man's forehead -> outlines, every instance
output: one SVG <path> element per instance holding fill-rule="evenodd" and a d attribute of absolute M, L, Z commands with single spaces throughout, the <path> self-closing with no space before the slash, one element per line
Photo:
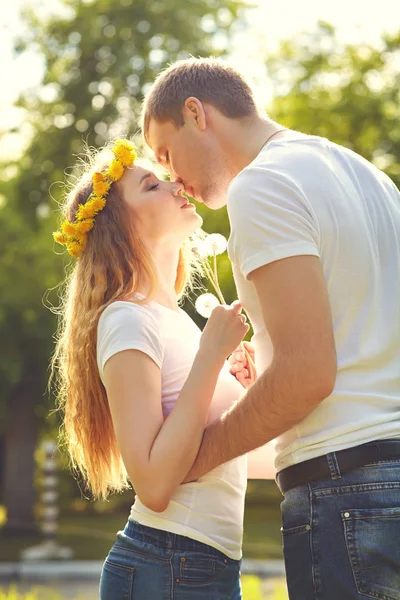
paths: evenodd
<path fill-rule="evenodd" d="M 169 142 L 172 135 L 173 135 L 175 128 L 173 122 L 159 122 L 154 119 L 150 119 L 147 136 L 147 140 L 148 144 L 152 149 L 155 152 L 162 150 Z"/>

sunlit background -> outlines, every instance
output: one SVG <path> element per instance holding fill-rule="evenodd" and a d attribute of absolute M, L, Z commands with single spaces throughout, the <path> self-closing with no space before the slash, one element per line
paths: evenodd
<path fill-rule="evenodd" d="M 0 361 L 0 575 L 3 561 L 18 561 L 24 548 L 40 543 L 43 509 L 40 492 L 43 481 L 43 441 L 56 439 L 59 423 L 53 413 L 54 397 L 46 392 L 49 358 L 54 347 L 55 318 L 48 307 L 57 303 L 56 286 L 62 281 L 67 259 L 56 252 L 51 235 L 57 225 L 57 204 L 63 193 L 63 182 L 86 141 L 98 147 L 115 135 L 136 135 L 140 101 L 160 68 L 179 57 L 217 53 L 244 72 L 254 85 L 260 102 L 274 119 L 291 128 L 329 138 L 360 153 L 400 184 L 400 10 L 398 0 L 370 2 L 363 0 L 292 0 L 288 1 L 190 0 L 3 0 L 0 15 L 0 335 L 2 341 Z M 65 457 L 58 455 L 58 540 L 73 550 L 75 560 L 102 560 L 129 512 L 133 492 L 112 497 L 109 502 L 92 502 L 68 472 Z M 247 494 L 243 552 L 246 559 L 281 560 L 279 493 L 272 478 L 273 449 L 271 445 L 257 453 Z M 226 211 L 208 211 L 200 207 L 206 231 L 230 235 Z M 236 297 L 229 261 L 225 255 L 219 257 L 220 284 L 228 303 Z M 258 580 L 246 580 L 245 600 L 274 597 L 259 590 Z M 193 298 L 183 306 L 201 327 L 205 321 L 193 310 Z M 29 600 L 45 600 L 45 595 L 29 596 Z M 274 598 L 285 598 L 282 588 Z M 134 14 L 142 15 L 136 20 L 127 18 Z M 29 19 L 21 14 L 31 9 Z"/>
<path fill-rule="evenodd" d="M 283 39 L 294 39 L 304 32 L 311 31 L 319 20 L 332 24 L 336 29 L 338 39 L 348 43 L 380 46 L 383 33 L 395 33 L 400 28 L 400 9 L 397 0 L 382 0 L 378 2 L 366 2 L 362 0 L 337 0 L 333 2 L 325 0 L 285 0 L 281 1 L 259 0 L 248 0 L 249 9 L 246 11 L 245 22 L 238 24 L 230 41 L 229 55 L 230 61 L 245 73 L 250 78 L 267 106 L 271 98 L 272 88 L 268 81 L 265 63 L 265 54 L 276 49 Z M 43 75 L 43 61 L 40 55 L 33 50 L 16 57 L 12 47 L 16 37 L 24 32 L 25 28 L 20 16 L 22 10 L 28 7 L 34 7 L 38 15 L 59 14 L 68 13 L 58 0 L 13 0 L 2 7 L 0 18 L 0 79 L 3 83 L 0 96 L 0 132 L 3 128 L 22 124 L 24 115 L 12 105 L 21 91 L 39 85 Z M 0 144 L 0 154 L 20 153 L 21 143 L 15 135 Z M 212 32 L 212 22 L 204 16 L 204 30 Z M 216 46 L 226 47 L 226 36 L 221 36 L 216 42 Z"/>

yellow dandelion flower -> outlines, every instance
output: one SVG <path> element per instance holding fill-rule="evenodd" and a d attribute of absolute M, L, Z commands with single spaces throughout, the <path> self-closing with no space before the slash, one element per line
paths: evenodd
<path fill-rule="evenodd" d="M 68 236 L 73 236 L 75 232 L 75 224 L 70 222 L 67 220 L 66 220 L 62 223 L 61 227 L 61 231 Z"/>
<path fill-rule="evenodd" d="M 93 190 L 95 195 L 100 197 L 105 196 L 108 192 L 110 188 L 110 183 L 106 181 L 101 181 L 93 183 Z"/>
<path fill-rule="evenodd" d="M 56 242 L 60 244 L 65 245 L 67 241 L 67 235 L 59 231 L 55 232 L 53 232 L 53 238 Z"/>
<path fill-rule="evenodd" d="M 106 202 L 105 198 L 95 197 L 94 197 L 86 204 L 90 205 L 90 206 L 92 213 L 91 217 L 92 216 L 96 215 L 97 213 L 103 209 L 106 203 Z"/>
<path fill-rule="evenodd" d="M 127 149 L 128 150 L 135 150 L 135 147 L 133 143 L 127 139 L 125 138 L 120 138 L 116 140 L 114 144 L 114 147 L 122 147 Z"/>
<path fill-rule="evenodd" d="M 82 244 L 77 241 L 70 241 L 67 245 L 67 250 L 70 255 L 76 258 L 78 258 L 82 251 L 83 251 L 84 247 Z"/>
<path fill-rule="evenodd" d="M 74 236 L 73 240 L 70 241 L 78 241 L 81 245 L 85 244 L 87 240 L 87 234 L 85 233 L 76 232 L 74 235 Z"/>
<path fill-rule="evenodd" d="M 112 181 L 117 181 L 121 177 L 124 172 L 124 167 L 122 163 L 118 160 L 114 159 L 111 163 L 109 168 L 107 174 Z"/>
<path fill-rule="evenodd" d="M 126 140 L 118 140 L 115 144 L 113 148 L 113 152 L 116 158 L 121 162 L 124 167 L 128 167 L 132 166 L 136 158 L 136 153 L 132 144 Z"/>
<path fill-rule="evenodd" d="M 95 219 L 91 218 L 89 219 L 83 220 L 76 223 L 75 227 L 75 231 L 82 234 L 85 234 L 93 228 L 94 224 L 94 220 Z"/>
<path fill-rule="evenodd" d="M 95 172 L 92 177 L 92 182 L 95 183 L 102 182 L 106 181 L 104 173 L 100 172 Z"/>
<path fill-rule="evenodd" d="M 95 205 L 94 207 L 92 200 L 88 200 L 82 207 L 78 209 L 77 216 L 78 221 L 82 221 L 86 220 L 91 219 L 96 215 L 98 211 L 96 207 Z"/>
<path fill-rule="evenodd" d="M 86 202 L 88 203 L 83 204 L 79 204 L 77 210 L 76 217 L 78 221 L 83 221 L 89 219 L 93 216 L 93 212 L 91 207 L 90 205 L 90 201 Z"/>

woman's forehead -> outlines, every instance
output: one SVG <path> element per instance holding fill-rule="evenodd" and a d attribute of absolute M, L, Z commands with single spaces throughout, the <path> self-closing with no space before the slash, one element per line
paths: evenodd
<path fill-rule="evenodd" d="M 143 174 L 149 172 L 156 176 L 157 178 L 161 180 L 165 179 L 168 174 L 166 170 L 161 166 L 157 163 L 145 157 L 140 157 L 135 161 L 135 165 L 131 168 L 134 172 L 133 175 L 135 174 L 140 178 Z"/>
<path fill-rule="evenodd" d="M 129 172 L 129 177 L 130 177 L 132 181 L 134 181 L 138 183 L 142 180 L 142 178 L 150 173 L 152 173 L 152 170 L 139 165 L 135 165 L 127 169 L 127 172 Z"/>

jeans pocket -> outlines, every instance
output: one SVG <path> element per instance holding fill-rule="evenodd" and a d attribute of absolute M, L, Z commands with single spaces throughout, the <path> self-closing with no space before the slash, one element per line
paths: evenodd
<path fill-rule="evenodd" d="M 306 524 L 298 526 L 294 527 L 288 528 L 281 527 L 281 531 L 283 538 L 287 537 L 288 536 L 303 533 L 307 533 L 311 530 L 311 526 L 309 524 Z"/>
<path fill-rule="evenodd" d="M 180 579 L 182 583 L 197 585 L 207 584 L 215 580 L 218 576 L 227 566 L 227 559 L 226 562 L 213 556 L 209 556 L 205 554 L 195 553 L 184 553 L 186 554 L 180 558 Z"/>
<path fill-rule="evenodd" d="M 381 600 L 400 600 L 400 507 L 394 508 L 358 509 L 348 509 L 341 512 L 349 558 L 357 588 L 359 593 Z"/>
<path fill-rule="evenodd" d="M 302 600 L 305 598 L 313 598 L 315 594 L 314 589 L 314 583 L 312 578 L 313 568 L 312 570 L 313 561 L 311 551 L 311 542 L 310 538 L 311 532 L 311 527 L 309 522 L 301 525 L 281 528 L 287 585 L 290 599 L 295 600 Z"/>
<path fill-rule="evenodd" d="M 135 570 L 131 563 L 130 556 L 112 549 L 106 559 L 103 565 L 100 582 L 100 600 L 132 600 L 134 576 Z"/>

